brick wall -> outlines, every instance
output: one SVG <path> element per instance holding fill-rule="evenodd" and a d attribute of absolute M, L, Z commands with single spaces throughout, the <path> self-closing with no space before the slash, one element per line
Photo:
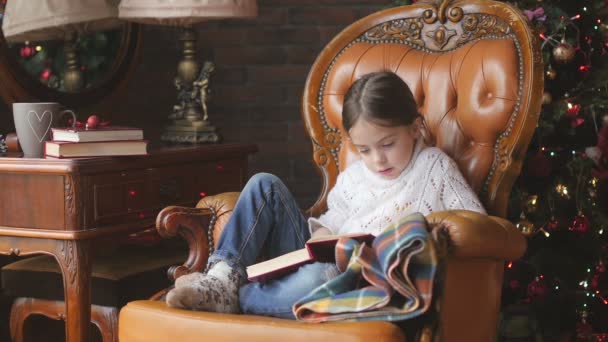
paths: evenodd
<path fill-rule="evenodd" d="M 307 207 L 317 198 L 321 183 L 312 162 L 312 147 L 306 135 L 300 115 L 300 100 L 307 74 L 314 60 L 325 44 L 347 25 L 368 14 L 390 5 L 391 1 L 383 0 L 370 1 L 354 0 L 259 0 L 259 17 L 249 22 L 233 20 L 218 24 L 207 25 L 198 30 L 203 50 L 210 49 L 210 54 L 218 66 L 214 88 L 215 96 L 211 108 L 223 115 L 225 119 L 215 118 L 226 138 L 250 141 L 258 144 L 261 150 L 252 161 L 251 172 L 266 171 L 279 175 L 287 184 L 303 207 Z"/>
<path fill-rule="evenodd" d="M 310 206 L 319 194 L 320 181 L 312 162 L 312 148 L 304 130 L 299 111 L 300 99 L 307 74 L 316 56 L 335 34 L 349 24 L 366 15 L 391 5 L 392 0 L 259 0 L 259 17 L 248 20 L 228 20 L 197 25 L 199 59 L 211 59 L 217 64 L 212 84 L 212 98 L 209 105 L 211 121 L 218 127 L 226 141 L 244 141 L 257 143 L 260 150 L 251 160 L 250 173 L 263 171 L 276 174 L 285 181 L 303 207 Z M 176 64 L 180 56 L 176 30 L 168 27 L 146 26 L 144 30 L 144 47 L 141 63 L 126 92 L 84 111 L 101 111 L 111 116 L 114 122 L 144 126 L 148 138 L 156 139 L 174 103 L 176 93 L 173 86 Z"/>

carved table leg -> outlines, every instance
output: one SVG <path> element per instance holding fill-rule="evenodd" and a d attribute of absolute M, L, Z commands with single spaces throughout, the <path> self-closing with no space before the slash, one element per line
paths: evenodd
<path fill-rule="evenodd" d="M 66 338 L 68 342 L 76 342 L 89 341 L 89 326 L 91 315 L 91 296 L 90 292 L 91 270 L 90 240 L 58 240 L 55 256 L 62 271 L 66 310 Z"/>
<path fill-rule="evenodd" d="M 32 311 L 28 307 L 28 302 L 26 298 L 17 298 L 12 305 L 10 313 L 10 333 L 12 342 L 22 342 L 24 337 L 23 336 L 23 328 L 25 321 Z"/>
<path fill-rule="evenodd" d="M 113 307 L 99 306 L 94 305 L 92 308 L 92 321 L 98 328 L 102 336 L 102 342 L 118 342 L 118 309 Z"/>

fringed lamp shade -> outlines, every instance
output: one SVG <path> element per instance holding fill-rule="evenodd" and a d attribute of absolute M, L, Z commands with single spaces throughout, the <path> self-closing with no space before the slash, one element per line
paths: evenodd
<path fill-rule="evenodd" d="M 152 24 L 176 26 L 188 26 L 202 21 L 229 18 L 247 18 L 257 16 L 257 0 L 122 0 L 119 6 L 119 17 L 126 20 L 148 24 Z"/>
<path fill-rule="evenodd" d="M 8 0 L 5 9 L 2 28 L 5 39 L 10 42 L 37 41 L 64 39 L 70 35 L 84 33 L 107 30 L 117 28 L 121 23 L 118 19 L 118 0 Z"/>

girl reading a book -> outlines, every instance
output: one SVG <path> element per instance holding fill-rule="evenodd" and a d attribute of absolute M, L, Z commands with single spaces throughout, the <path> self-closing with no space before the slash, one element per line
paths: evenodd
<path fill-rule="evenodd" d="M 399 76 L 390 72 L 378 72 L 365 75 L 353 83 L 345 96 L 342 114 L 343 125 L 350 141 L 359 152 L 360 160 L 354 162 L 338 175 L 336 184 L 329 194 L 327 200 L 328 210 L 318 218 L 305 218 L 294 198 L 279 178 L 269 174 L 254 174 L 243 190 L 210 260 L 207 273 L 195 273 L 178 278 L 166 299 L 169 306 L 198 310 L 231 313 L 239 312 L 289 318 L 293 318 L 292 304 L 339 273 L 332 263 L 313 263 L 302 266 L 294 273 L 263 283 L 246 281 L 246 267 L 255 263 L 261 253 L 271 258 L 303 248 L 308 239 L 331 234 L 338 235 L 357 233 L 380 234 L 383 229 L 403 216 L 416 212 L 426 215 L 434 211 L 462 209 L 486 213 L 477 197 L 461 174 L 455 162 L 438 148 L 425 146 L 422 136 L 423 121 L 409 87 Z"/>

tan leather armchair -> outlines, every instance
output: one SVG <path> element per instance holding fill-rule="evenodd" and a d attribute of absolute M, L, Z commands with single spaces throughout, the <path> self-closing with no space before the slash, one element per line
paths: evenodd
<path fill-rule="evenodd" d="M 500 302 L 504 261 L 518 259 L 525 252 L 526 242 L 513 224 L 504 219 L 509 192 L 520 170 L 525 153 L 538 119 L 543 88 L 543 66 L 538 43 L 521 13 L 509 4 L 483 0 L 435 0 L 381 11 L 355 22 L 340 33 L 322 50 L 309 73 L 302 100 L 302 115 L 312 142 L 314 160 L 323 178 L 320 198 L 309 211 L 311 215 L 319 215 L 326 207 L 326 197 L 336 180 L 336 175 L 358 157 L 355 150 L 349 143 L 341 126 L 341 109 L 344 93 L 357 76 L 370 72 L 389 69 L 400 75 L 411 88 L 427 123 L 426 139 L 453 157 L 487 208 L 488 216 L 465 211 L 436 212 L 427 217 L 437 236 L 448 236 L 448 253 L 443 258 L 442 276 L 436 287 L 434 312 L 423 318 L 418 332 L 404 331 L 401 326 L 387 322 L 353 322 L 314 324 L 264 317 L 196 312 L 168 308 L 163 301 L 140 301 L 128 303 L 120 312 L 119 337 L 122 342 L 147 341 L 204 341 L 221 340 L 264 341 L 274 340 L 289 341 L 335 340 L 342 341 L 403 341 L 406 335 L 425 341 L 491 341 L 495 335 Z M 159 233 L 168 236 L 179 234 L 188 240 L 191 250 L 187 263 L 170 271 L 174 277 L 204 268 L 210 243 L 216 241 L 230 215 L 239 193 L 230 193 L 202 199 L 195 208 L 168 207 L 160 213 L 157 220 Z M 214 233 L 207 236 L 208 224 Z"/>

